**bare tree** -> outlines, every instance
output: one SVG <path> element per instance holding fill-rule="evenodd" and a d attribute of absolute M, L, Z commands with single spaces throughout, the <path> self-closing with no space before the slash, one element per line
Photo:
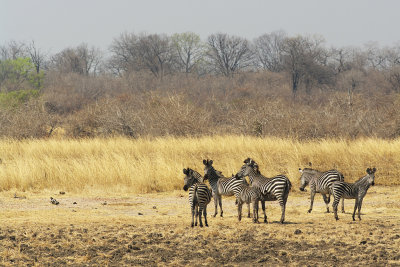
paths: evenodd
<path fill-rule="evenodd" d="M 173 71 L 174 65 L 176 65 L 176 56 L 175 56 L 172 43 L 171 38 L 166 35 L 154 34 L 146 34 L 138 35 L 125 33 L 118 38 L 114 40 L 110 48 L 112 55 L 110 60 L 108 63 L 109 68 L 116 74 L 120 74 L 131 71 L 148 70 L 155 76 L 161 78 L 166 74 Z"/>
<path fill-rule="evenodd" d="M 261 66 L 263 69 L 268 70 L 274 72 L 278 72 L 282 71 L 284 67 L 283 60 L 283 47 L 285 40 L 287 37 L 285 32 L 281 31 L 277 31 L 269 34 L 262 35 L 254 40 L 255 51 L 256 61 L 257 66 Z"/>
<path fill-rule="evenodd" d="M 173 67 L 176 61 L 176 57 L 174 57 L 171 41 L 171 38 L 166 35 L 154 34 L 148 35 L 143 35 L 139 37 L 138 48 L 138 53 L 139 65 L 144 69 L 150 70 L 153 75 L 162 79 L 164 75 L 168 73 L 173 71 Z"/>
<path fill-rule="evenodd" d="M 218 34 L 213 34 L 208 37 L 208 50 L 207 55 L 211 63 L 213 64 L 215 71 L 219 72 L 228 77 L 240 70 L 250 66 L 252 62 L 253 57 L 253 53 L 250 49 L 249 43 L 246 39 L 221 33 L 216 33 Z"/>
<path fill-rule="evenodd" d="M 292 94 L 295 98 L 301 81 L 305 82 L 306 91 L 309 92 L 312 81 L 322 82 L 327 79 L 328 74 L 325 72 L 329 71 L 326 67 L 327 61 L 327 55 L 325 50 L 322 46 L 323 40 L 318 37 L 305 37 L 300 36 L 292 38 L 287 38 L 283 47 L 284 55 L 285 69 L 291 77 Z"/>
<path fill-rule="evenodd" d="M 21 57 L 26 57 L 27 55 L 27 47 L 25 43 L 12 40 L 8 43 L 4 45 L 0 46 L 0 58 L 1 60 L 5 60 L 9 59 L 14 60 Z"/>
<path fill-rule="evenodd" d="M 202 59 L 204 54 L 204 46 L 201 41 L 200 36 L 194 33 L 190 32 L 185 32 L 187 33 L 175 34 L 171 37 L 174 48 L 177 56 L 177 62 L 179 67 L 183 72 L 187 73 L 191 73 L 198 64 Z"/>
<path fill-rule="evenodd" d="M 87 44 L 84 43 L 75 48 L 67 48 L 52 57 L 51 60 L 52 67 L 59 71 L 68 73 L 69 72 L 77 73 L 83 75 L 96 74 L 98 66 L 101 63 L 102 57 L 101 51 L 93 47 L 89 48 Z"/>
<path fill-rule="evenodd" d="M 111 57 L 108 62 L 108 68 L 115 74 L 121 75 L 122 73 L 132 71 L 136 71 L 140 70 L 139 61 L 139 54 L 138 41 L 139 37 L 132 33 L 122 33 L 119 38 L 115 38 L 112 43 L 109 49 L 111 53 Z"/>

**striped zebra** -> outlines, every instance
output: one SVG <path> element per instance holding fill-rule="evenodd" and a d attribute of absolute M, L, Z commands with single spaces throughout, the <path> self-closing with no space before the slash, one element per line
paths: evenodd
<path fill-rule="evenodd" d="M 210 202 L 211 198 L 211 192 L 207 185 L 203 183 L 203 177 L 197 172 L 189 168 L 183 169 L 183 173 L 186 175 L 184 179 L 184 185 L 183 189 L 186 191 L 189 190 L 189 201 L 191 208 L 192 216 L 192 220 L 191 227 L 197 226 L 197 220 L 199 217 L 200 227 L 203 227 L 202 220 L 201 216 L 204 215 L 205 224 L 208 228 L 207 215 L 207 206 Z M 194 216 L 197 218 L 194 224 Z"/>
<path fill-rule="evenodd" d="M 326 205 L 327 213 L 329 213 L 329 207 L 328 205 L 330 201 L 330 189 L 329 189 L 333 182 L 338 181 L 344 181 L 344 177 L 342 173 L 341 173 L 336 170 L 331 170 L 323 172 L 310 168 L 305 168 L 303 169 L 299 168 L 299 172 L 301 173 L 300 182 L 300 191 L 306 191 L 305 188 L 308 184 L 310 186 L 310 190 L 311 198 L 310 207 L 307 213 L 311 213 L 313 206 L 314 198 L 316 193 L 321 193 L 322 196 Z M 344 213 L 344 198 L 342 201 L 342 213 Z"/>
<path fill-rule="evenodd" d="M 238 220 L 241 221 L 242 213 L 242 205 L 246 202 L 249 206 L 249 210 L 250 208 L 250 203 L 254 204 L 253 205 L 253 221 L 254 223 L 258 223 L 259 216 L 258 215 L 258 209 L 259 207 L 258 202 L 262 199 L 262 195 L 260 189 L 256 187 L 250 186 L 246 183 L 241 182 L 246 180 L 242 177 L 239 177 L 237 173 L 236 175 L 231 178 L 233 178 L 238 181 L 240 181 L 240 184 L 237 184 L 235 188 L 233 188 L 234 194 L 236 198 L 238 207 Z M 250 214 L 250 209 L 249 211 L 249 216 Z"/>
<path fill-rule="evenodd" d="M 239 186 L 243 184 L 247 184 L 246 180 L 242 178 L 238 178 L 233 175 L 229 178 L 224 177 L 220 177 L 217 181 L 217 188 L 220 195 L 232 196 L 234 195 L 236 196 L 235 192 L 237 191 Z M 250 218 L 250 202 L 246 204 L 248 204 L 248 218 Z M 204 179 L 208 179 L 207 173 L 204 177 Z"/>
<path fill-rule="evenodd" d="M 338 203 L 341 198 L 351 199 L 355 199 L 355 204 L 353 213 L 352 217 L 355 222 L 355 214 L 358 207 L 358 217 L 361 221 L 360 212 L 361 208 L 363 199 L 368 191 L 369 187 L 374 185 L 374 180 L 375 176 L 376 168 L 369 168 L 366 170 L 367 174 L 363 177 L 362 177 L 356 182 L 352 184 L 341 181 L 337 181 L 332 184 L 330 189 L 332 194 L 334 198 L 333 204 L 334 216 L 336 220 L 338 220 L 337 209 Z"/>
<path fill-rule="evenodd" d="M 223 217 L 222 202 L 221 194 L 219 190 L 218 189 L 218 183 L 219 179 L 224 178 L 221 172 L 215 170 L 213 166 L 212 167 L 213 161 L 214 160 L 203 159 L 203 164 L 205 165 L 204 170 L 204 175 L 209 181 L 210 185 L 212 189 L 212 194 L 214 199 L 215 211 L 214 215 L 213 216 L 214 218 L 217 214 L 217 207 L 219 203 L 220 209 L 220 216 Z"/>
<path fill-rule="evenodd" d="M 282 213 L 281 217 L 280 222 L 283 223 L 285 219 L 285 212 L 286 204 L 289 192 L 292 186 L 290 180 L 284 175 L 279 175 L 272 178 L 268 178 L 262 175 L 259 170 L 258 164 L 251 158 L 247 158 L 244 162 L 245 163 L 241 168 L 237 174 L 239 178 L 243 177 L 248 176 L 250 180 L 251 185 L 256 188 L 260 189 L 263 197 L 261 200 L 262 207 L 264 212 L 264 222 L 267 222 L 267 217 L 265 211 L 265 201 L 273 201 L 278 200 L 281 207 Z"/>

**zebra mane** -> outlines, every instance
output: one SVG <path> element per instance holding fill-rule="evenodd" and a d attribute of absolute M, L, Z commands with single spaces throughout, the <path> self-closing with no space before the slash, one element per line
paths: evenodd
<path fill-rule="evenodd" d="M 353 184 L 360 184 L 364 183 L 364 179 L 365 181 L 370 175 L 374 174 L 376 170 L 375 168 L 373 169 L 368 168 L 366 172 L 368 173 L 366 175 L 362 177 Z"/>
<path fill-rule="evenodd" d="M 223 178 L 225 177 L 223 176 L 222 172 L 214 169 L 218 177 Z"/>
<path fill-rule="evenodd" d="M 190 168 L 187 168 L 187 174 L 188 176 L 192 176 L 197 182 L 201 182 L 201 184 L 204 180 L 203 176 L 198 172 Z"/>

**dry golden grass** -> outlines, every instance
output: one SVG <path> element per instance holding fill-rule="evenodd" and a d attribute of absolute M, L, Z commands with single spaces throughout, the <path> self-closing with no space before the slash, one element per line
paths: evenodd
<path fill-rule="evenodd" d="M 0 158 L 4 161 L 0 166 L 0 190 L 41 191 L 45 189 L 59 190 L 71 192 L 90 192 L 94 190 L 105 192 L 132 192 L 137 193 L 162 192 L 180 189 L 182 185 L 182 169 L 188 167 L 203 173 L 202 159 L 206 158 L 213 159 L 215 168 L 221 171 L 227 176 L 237 172 L 245 158 L 252 157 L 258 162 L 264 175 L 271 176 L 278 174 L 286 174 L 297 189 L 299 176 L 298 168 L 308 166 L 308 162 L 312 162 L 314 168 L 322 170 L 336 168 L 344 173 L 346 180 L 351 182 L 364 175 L 367 167 L 377 167 L 376 183 L 380 185 L 400 185 L 400 140 L 363 139 L 351 141 L 343 140 L 322 140 L 303 142 L 290 139 L 245 137 L 241 136 L 216 136 L 196 138 L 178 138 L 130 139 L 122 138 L 100 139 L 62 140 L 49 139 L 45 140 L 0 140 Z"/>

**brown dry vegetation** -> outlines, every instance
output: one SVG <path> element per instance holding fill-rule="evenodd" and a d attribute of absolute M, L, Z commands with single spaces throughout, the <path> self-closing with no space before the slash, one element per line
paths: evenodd
<path fill-rule="evenodd" d="M 40 97 L 12 109 L 0 109 L 0 136 L 20 138 L 55 136 L 57 131 L 63 136 L 71 137 L 122 136 L 136 137 L 155 136 L 200 136 L 216 134 L 241 134 L 245 135 L 287 137 L 303 139 L 326 138 L 346 138 L 369 137 L 394 138 L 399 136 L 400 122 L 398 94 L 388 89 L 390 85 L 375 76 L 383 78 L 383 73 L 364 76 L 365 83 L 354 90 L 350 104 L 346 87 L 316 87 L 308 94 L 302 91 L 293 99 L 287 76 L 283 73 L 242 73 L 230 78 L 209 75 L 204 77 L 177 75 L 164 77 L 161 81 L 145 73 L 134 73 L 121 77 L 102 76 L 94 77 L 81 76 L 76 74 L 62 74 L 48 72 Z"/>
<path fill-rule="evenodd" d="M 351 217 L 354 201 L 345 201 L 346 214 L 339 213 L 340 220 L 336 222 L 332 213 L 326 214 L 322 199 L 318 194 L 312 214 L 307 213 L 309 203 L 308 194 L 292 191 L 289 196 L 286 214 L 286 224 L 279 225 L 280 209 L 276 202 L 266 203 L 270 224 L 252 224 L 251 219 L 245 218 L 239 223 L 236 217 L 236 208 L 233 197 L 223 199 L 224 217 L 209 218 L 209 228 L 190 227 L 190 212 L 186 192 L 180 191 L 152 194 L 105 194 L 93 192 L 84 196 L 67 192 L 60 196 L 57 191 L 43 191 L 39 193 L 17 192 L 18 200 L 11 191 L 0 193 L 1 214 L 0 239 L 0 265 L 8 266 L 23 265 L 44 265 L 105 266 L 137 265 L 154 266 L 158 265 L 177 266 L 187 265 L 196 266 L 216 265 L 237 266 L 280 266 L 284 265 L 297 266 L 398 266 L 400 261 L 400 224 L 399 187 L 376 186 L 370 188 L 364 200 L 362 211 L 362 221 L 353 222 Z M 56 206 L 49 203 L 49 196 L 56 197 L 60 204 Z M 208 213 L 212 214 L 214 208 L 209 204 Z"/>

